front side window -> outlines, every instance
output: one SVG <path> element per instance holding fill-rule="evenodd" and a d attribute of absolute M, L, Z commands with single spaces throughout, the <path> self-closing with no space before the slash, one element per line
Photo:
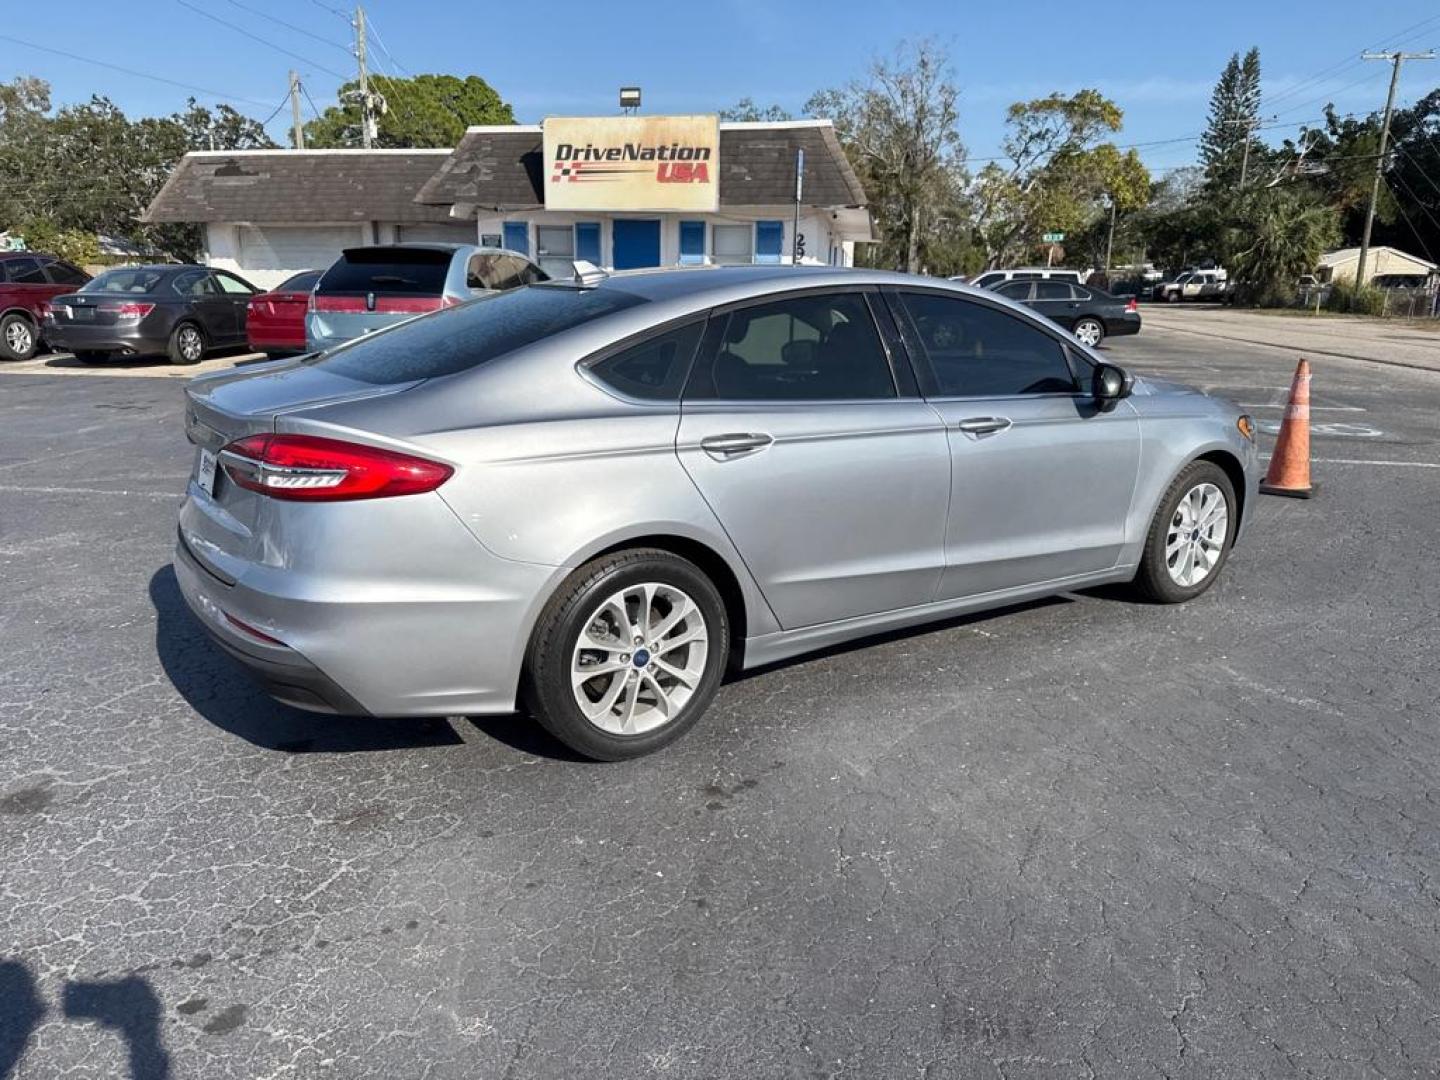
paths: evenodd
<path fill-rule="evenodd" d="M 857 292 L 797 297 L 738 309 L 725 316 L 725 327 L 705 378 L 697 381 L 694 396 L 725 400 L 761 401 L 864 400 L 898 396 L 883 346 L 863 295 Z"/>
<path fill-rule="evenodd" d="M 171 281 L 171 287 L 174 292 L 182 296 L 193 297 L 201 297 L 217 293 L 218 289 L 211 284 L 210 276 L 206 271 L 196 270 L 177 274 Z"/>
<path fill-rule="evenodd" d="M 1044 393 L 1074 393 L 1077 389 L 1061 342 L 1022 317 L 966 299 L 923 293 L 906 293 L 901 295 L 929 364 L 936 397 L 1009 396 Z"/>
<path fill-rule="evenodd" d="M 714 224 L 712 228 L 713 262 L 725 265 L 748 264 L 754 261 L 754 249 L 753 245 L 754 231 L 750 224 Z"/>
<path fill-rule="evenodd" d="M 678 400 L 705 324 L 703 320 L 670 330 L 624 349 L 592 365 L 589 370 L 595 378 L 619 393 L 643 400 L 668 401 Z"/>
<path fill-rule="evenodd" d="M 17 284 L 48 284 L 47 280 L 38 260 L 29 257 L 6 260 L 5 267 L 8 281 Z"/>
<path fill-rule="evenodd" d="M 256 292 L 253 288 L 237 277 L 222 271 L 213 274 L 221 292 L 232 295 L 250 295 Z"/>

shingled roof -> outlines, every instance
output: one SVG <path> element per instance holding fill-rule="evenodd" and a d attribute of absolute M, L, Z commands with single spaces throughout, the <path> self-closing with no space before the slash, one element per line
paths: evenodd
<path fill-rule="evenodd" d="M 153 222 L 335 223 L 374 221 L 405 223 L 450 221 L 447 208 L 416 203 L 414 194 L 435 174 L 450 150 L 405 150 L 279 150 L 187 153 L 145 212 L 145 220 Z"/>
<path fill-rule="evenodd" d="M 721 123 L 719 201 L 722 206 L 768 206 L 789 204 L 794 199 L 794 169 L 797 149 L 805 149 L 804 204 L 815 206 L 864 206 L 866 196 L 836 137 L 830 121 L 814 120 L 778 123 Z M 469 128 L 458 147 L 415 196 L 417 203 L 446 206 L 458 203 L 497 209 L 537 209 L 543 207 L 542 133 L 539 125 Z"/>

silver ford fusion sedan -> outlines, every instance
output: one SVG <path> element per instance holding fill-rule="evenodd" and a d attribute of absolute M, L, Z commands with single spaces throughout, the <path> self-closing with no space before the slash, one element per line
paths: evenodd
<path fill-rule="evenodd" d="M 597 760 L 635 757 L 674 741 L 702 716 L 727 669 L 753 667 L 870 634 L 1101 583 L 1129 582 L 1154 601 L 1185 602 L 1214 583 L 1255 497 L 1257 469 L 1250 418 L 1194 390 L 1133 377 L 1004 297 L 932 278 L 829 268 L 733 267 L 626 273 L 533 285 L 440 312 L 320 355 L 196 379 L 187 388 L 187 434 L 199 449 L 181 516 L 176 571 L 187 602 L 213 638 L 285 703 L 313 710 L 388 717 L 504 713 L 521 704 L 564 744 Z"/>

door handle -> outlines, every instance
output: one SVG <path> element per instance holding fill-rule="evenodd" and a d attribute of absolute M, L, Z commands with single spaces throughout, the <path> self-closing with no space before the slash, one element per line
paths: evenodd
<path fill-rule="evenodd" d="M 1012 420 L 1002 417 L 973 417 L 959 421 L 956 426 L 962 432 L 975 435 L 996 433 L 1007 429 L 1012 426 Z"/>
<path fill-rule="evenodd" d="M 700 443 L 700 448 L 716 460 L 727 460 L 737 456 L 761 450 L 773 442 L 773 438 L 767 434 L 759 433 L 728 433 L 703 438 Z"/>

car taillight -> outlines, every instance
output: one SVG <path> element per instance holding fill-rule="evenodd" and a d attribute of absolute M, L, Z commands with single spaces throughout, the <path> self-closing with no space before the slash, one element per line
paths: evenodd
<path fill-rule="evenodd" d="M 378 297 L 375 302 L 375 311 L 385 313 L 411 313 L 416 314 L 434 311 L 446 306 L 442 298 L 438 296 L 415 297 L 390 296 L 392 297 Z"/>
<path fill-rule="evenodd" d="M 361 297 L 337 296 L 321 296 L 311 295 L 311 311 L 342 313 L 364 313 L 367 309 L 365 298 Z"/>
<path fill-rule="evenodd" d="M 250 300 L 248 306 L 250 313 L 256 313 L 268 315 L 273 313 L 273 304 L 267 299 L 256 298 Z"/>
<path fill-rule="evenodd" d="M 117 321 L 136 321 L 143 318 L 153 310 L 155 305 L 151 303 L 124 302 L 116 304 L 99 304 L 99 310 L 114 314 Z"/>
<path fill-rule="evenodd" d="M 220 462 L 229 478 L 242 488 L 278 499 L 301 501 L 337 501 L 387 497 L 428 492 L 440 487 L 454 472 L 451 466 L 403 453 L 345 441 L 314 436 L 277 434 L 249 436 L 231 443 L 221 451 Z"/>
<path fill-rule="evenodd" d="M 1126 312 L 1138 312 L 1138 299 L 1135 297 L 1131 297 L 1128 301 L 1126 308 Z"/>

